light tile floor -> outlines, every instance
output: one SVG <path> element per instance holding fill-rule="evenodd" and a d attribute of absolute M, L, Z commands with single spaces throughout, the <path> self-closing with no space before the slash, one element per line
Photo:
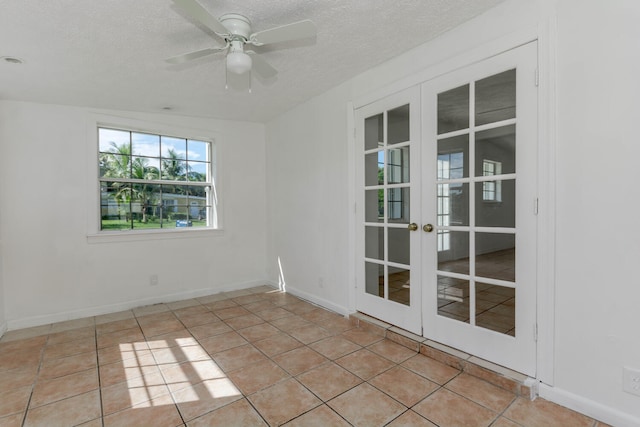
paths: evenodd
<path fill-rule="evenodd" d="M 354 327 L 349 320 L 267 286 L 172 303 L 142 307 L 122 312 L 5 333 L 0 342 L 0 426 L 276 426 L 499 426 L 605 426 L 592 419 L 539 398 L 532 402 L 378 336 Z"/>

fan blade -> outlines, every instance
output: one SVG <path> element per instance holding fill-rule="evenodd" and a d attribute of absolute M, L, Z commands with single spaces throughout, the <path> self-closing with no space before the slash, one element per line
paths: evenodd
<path fill-rule="evenodd" d="M 260 45 L 298 39 L 312 37 L 318 33 L 315 25 L 310 19 L 301 21 L 286 25 L 255 33 L 250 36 L 250 42 L 255 45 L 260 46 Z"/>
<path fill-rule="evenodd" d="M 165 61 L 171 64 L 180 64 L 197 59 L 210 55 L 224 49 L 225 48 L 208 48 L 180 55 L 166 59 Z"/>
<path fill-rule="evenodd" d="M 252 68 L 262 77 L 266 79 L 272 78 L 277 74 L 277 70 L 273 67 L 259 55 L 253 51 L 244 51 L 248 54 L 252 56 Z"/>
<path fill-rule="evenodd" d="M 173 0 L 181 9 L 188 13 L 191 17 L 195 19 L 217 34 L 224 36 L 229 34 L 229 30 L 205 9 L 195 0 Z"/>

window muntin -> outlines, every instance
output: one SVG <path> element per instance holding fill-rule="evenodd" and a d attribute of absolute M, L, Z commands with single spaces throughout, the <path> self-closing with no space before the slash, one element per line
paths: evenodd
<path fill-rule="evenodd" d="M 212 143 L 207 141 L 105 127 L 98 127 L 98 152 L 100 194 L 100 231 L 116 230 L 120 231 L 149 229 L 156 230 L 188 227 L 199 228 L 213 228 L 215 223 L 214 198 L 214 183 L 212 165 Z"/>

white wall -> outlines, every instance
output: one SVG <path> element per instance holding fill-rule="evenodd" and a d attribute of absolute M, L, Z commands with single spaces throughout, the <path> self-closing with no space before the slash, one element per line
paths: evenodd
<path fill-rule="evenodd" d="M 632 0 L 603 1 L 559 1 L 558 14 L 558 72 L 557 231 L 556 340 L 555 370 L 556 386 L 640 417 L 640 397 L 622 392 L 622 366 L 640 367 L 640 333 L 637 313 L 640 290 L 637 267 L 640 256 L 640 224 L 637 220 L 640 201 L 638 195 L 640 146 L 637 129 L 640 106 L 639 94 L 640 58 L 638 54 L 640 3 Z"/>
<path fill-rule="evenodd" d="M 4 287 L 3 259 L 2 230 L 0 226 L 0 337 L 7 330 L 6 319 L 5 308 Z M 0 203 L 0 222 L 1 224 L 2 213 L 3 209 Z"/>
<path fill-rule="evenodd" d="M 345 143 L 347 108 L 343 88 L 337 88 L 323 95 L 324 103 L 309 102 L 269 124 L 267 159 L 268 168 L 269 242 L 268 265 L 270 276 L 277 284 L 279 271 L 278 258 L 288 290 L 304 296 L 313 296 L 316 300 L 337 311 L 347 313 L 347 297 L 344 288 L 349 266 L 346 244 L 348 235 L 347 192 L 349 184 L 347 174 L 348 167 Z"/>
<path fill-rule="evenodd" d="M 89 242 L 87 236 L 91 228 L 88 212 L 95 199 L 93 165 L 89 166 L 95 147 L 91 136 L 95 128 L 94 112 L 79 108 L 16 102 L 0 101 L 0 193 L 2 246 L 6 316 L 10 329 L 112 311 L 142 304 L 179 299 L 245 286 L 263 284 L 266 277 L 266 210 L 264 126 L 260 124 L 109 111 L 97 112 L 127 122 L 133 121 L 152 132 L 156 126 L 190 129 L 216 138 L 224 232 L 173 239 L 143 241 Z M 158 274 L 159 284 L 151 287 L 148 279 L 151 274 Z"/>
<path fill-rule="evenodd" d="M 546 245 L 556 245 L 555 283 L 545 285 L 550 295 L 555 295 L 555 322 L 553 332 L 543 337 L 542 349 L 556 348 L 540 356 L 539 363 L 551 374 L 546 380 L 552 387 L 542 386 L 544 396 L 614 424 L 629 425 L 640 422 L 640 398 L 622 392 L 622 365 L 640 368 L 640 343 L 636 313 L 640 294 L 635 267 L 640 256 L 640 226 L 636 218 L 640 202 L 635 190 L 640 178 L 640 148 L 635 127 L 640 110 L 638 101 L 640 65 L 636 42 L 640 41 L 639 4 L 636 0 L 590 1 L 573 0 L 539 1 L 511 0 L 433 41 L 361 75 L 269 122 L 266 129 L 269 214 L 269 270 L 272 280 L 277 280 L 276 259 L 280 256 L 288 287 L 332 306 L 353 311 L 352 255 L 348 225 L 354 209 L 349 204 L 351 166 L 347 109 L 348 101 L 374 100 L 392 88 L 399 89 L 411 82 L 418 83 L 420 76 L 436 75 L 441 63 L 480 46 L 498 46 L 505 37 L 532 29 L 546 45 L 541 48 L 557 52 L 557 73 L 544 83 L 557 84 L 556 114 L 557 130 L 556 180 L 553 190 L 557 193 L 556 212 L 541 211 L 556 221 L 557 235 L 545 236 Z"/>

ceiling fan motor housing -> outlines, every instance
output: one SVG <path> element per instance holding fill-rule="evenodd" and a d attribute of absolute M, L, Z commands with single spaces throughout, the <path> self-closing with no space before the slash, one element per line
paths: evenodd
<path fill-rule="evenodd" d="M 219 20 L 229 31 L 231 35 L 229 38 L 230 41 L 238 38 L 238 36 L 243 38 L 244 41 L 248 40 L 251 34 L 251 24 L 250 20 L 246 17 L 242 15 L 233 13 L 229 13 L 221 16 Z"/>

